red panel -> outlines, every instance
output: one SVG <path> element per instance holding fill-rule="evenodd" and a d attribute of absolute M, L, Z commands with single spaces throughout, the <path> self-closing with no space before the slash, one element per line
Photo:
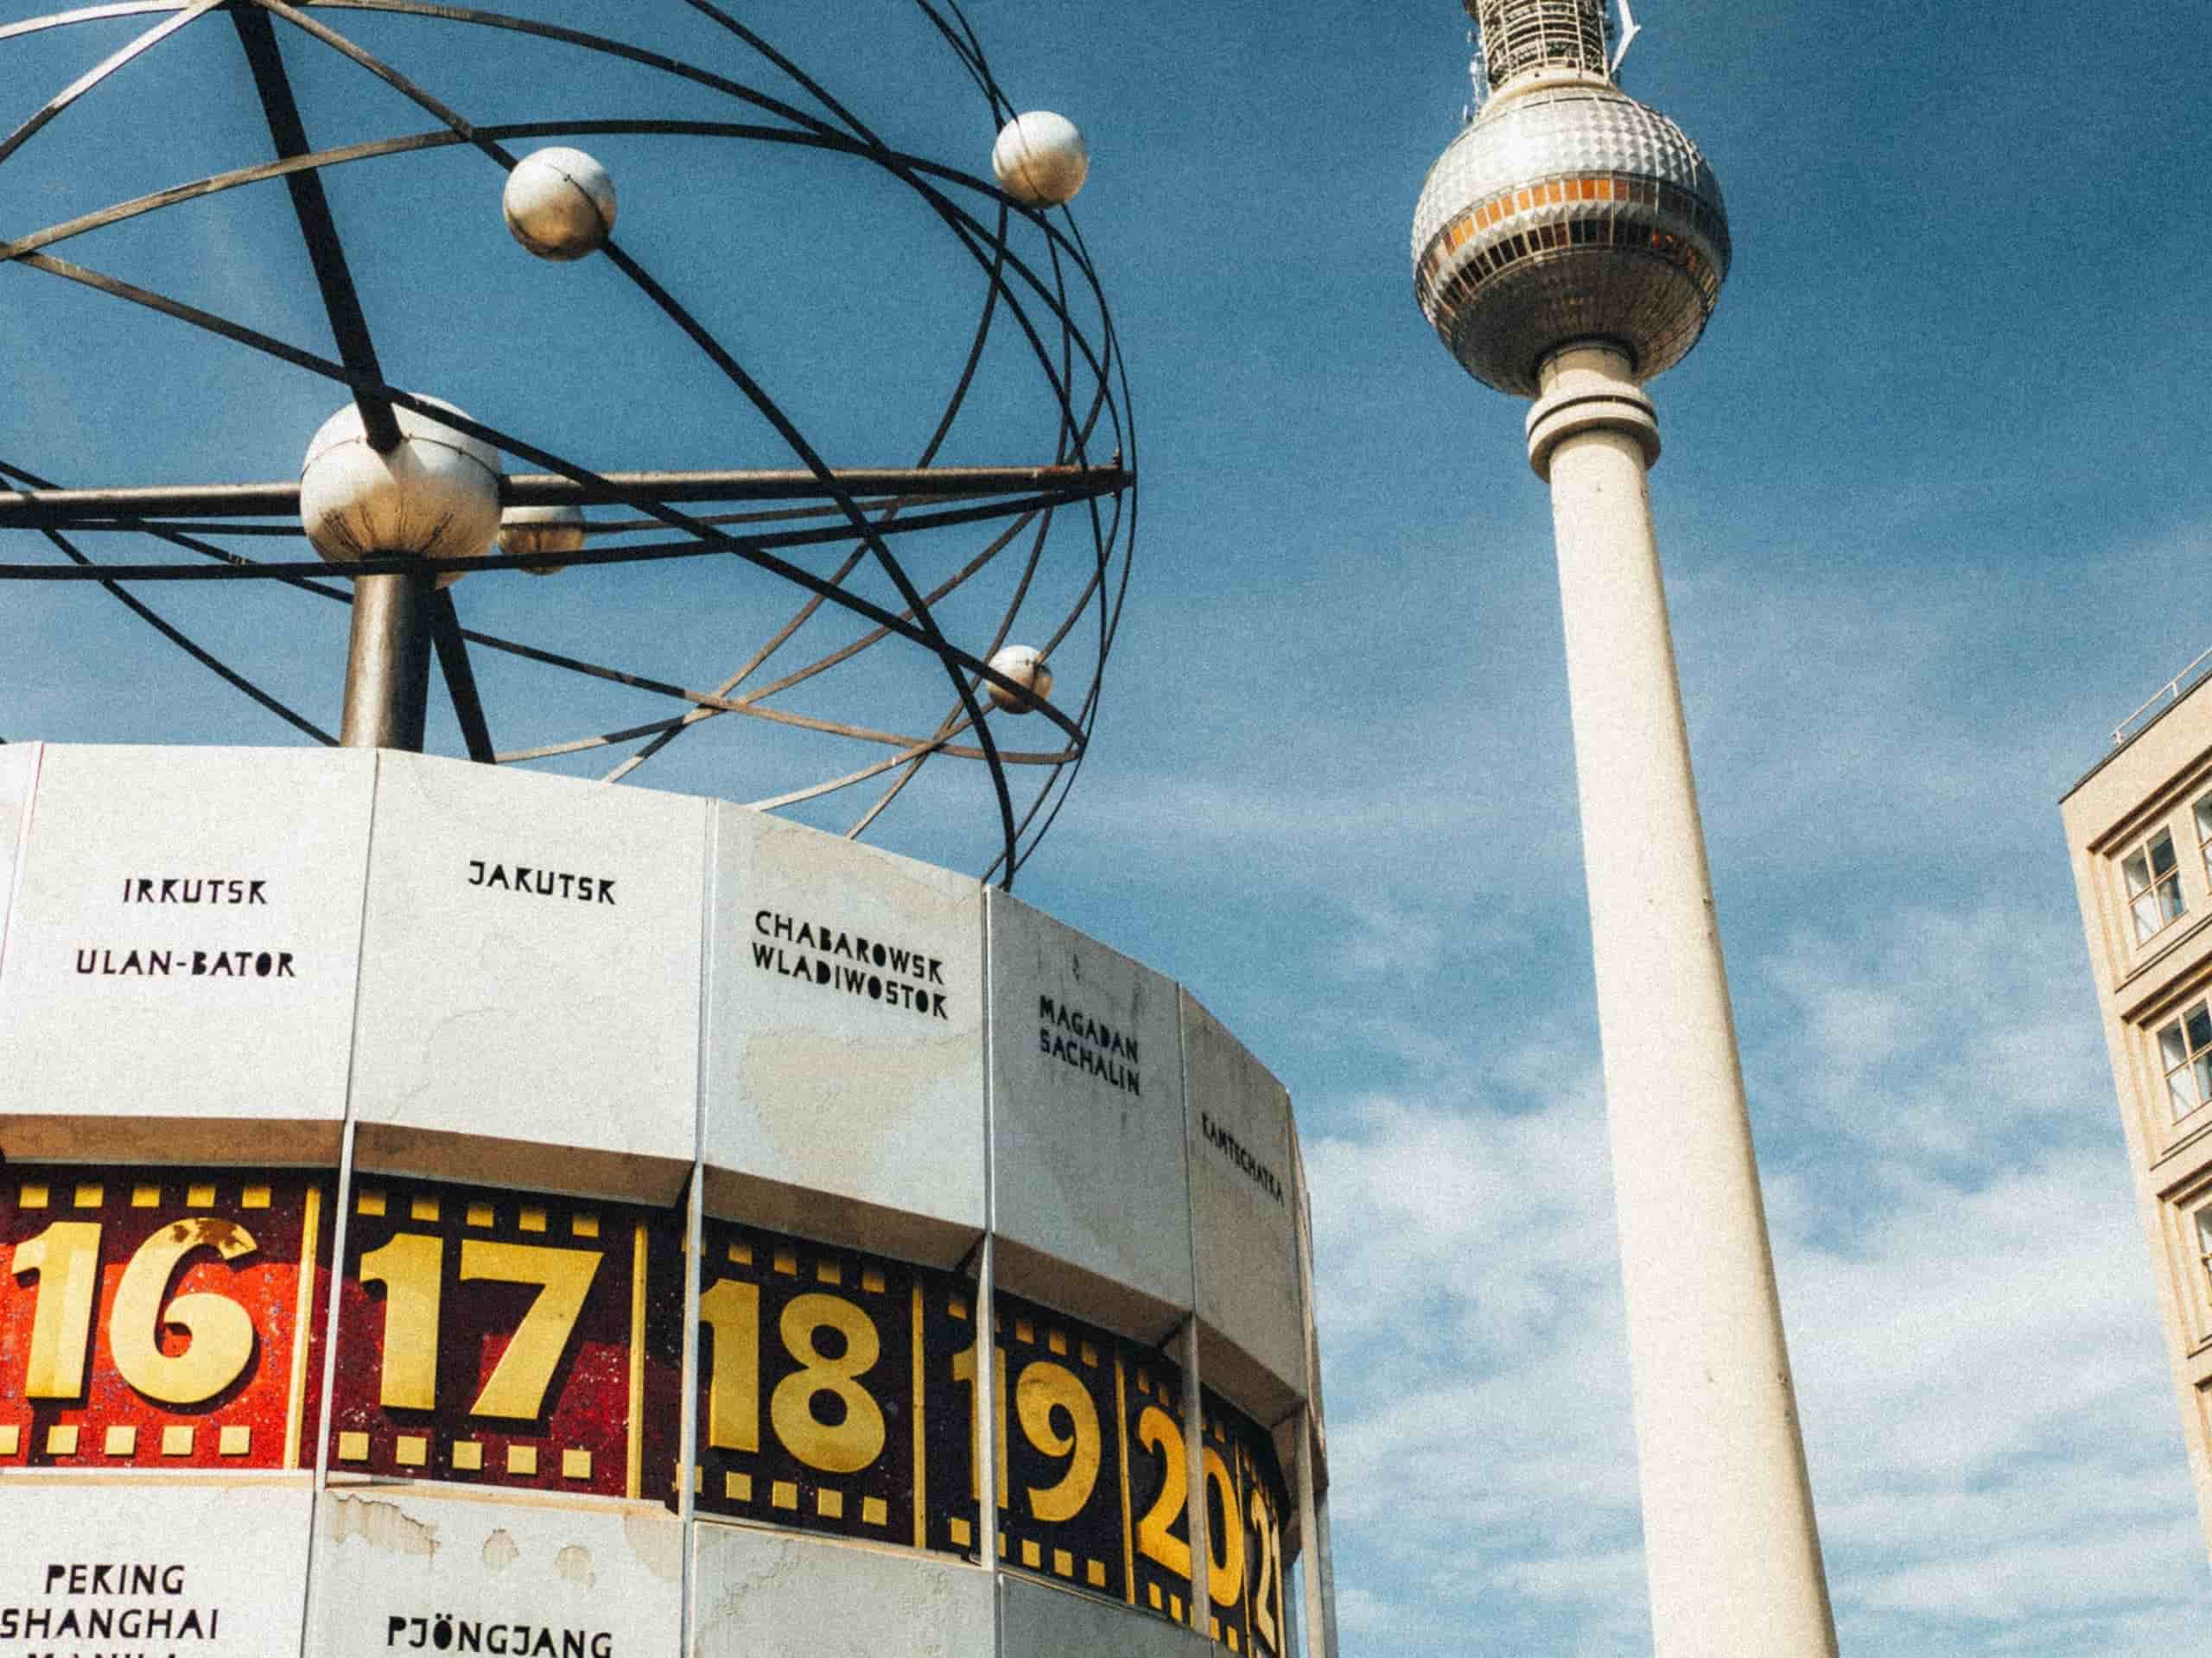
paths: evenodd
<path fill-rule="evenodd" d="M 364 1175 L 356 1179 L 346 1239 L 329 1464 L 334 1472 L 674 1500 L 683 1277 L 682 1214 L 613 1203 Z"/>
<path fill-rule="evenodd" d="M 0 1278 L 0 1465 L 75 1468 L 283 1468 L 312 1459 L 317 1413 L 334 1175 L 326 1171 L 11 1165 L 0 1178 L 0 1245 L 11 1269 Z M 302 1271 L 309 1277 L 302 1319 Z"/>

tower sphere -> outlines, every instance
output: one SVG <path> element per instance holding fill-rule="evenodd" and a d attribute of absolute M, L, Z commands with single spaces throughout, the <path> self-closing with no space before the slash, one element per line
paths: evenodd
<path fill-rule="evenodd" d="M 359 408 L 349 402 L 316 432 L 303 461 L 300 492 L 302 526 L 321 556 L 334 562 L 351 562 L 378 554 L 406 554 L 426 557 L 473 557 L 486 554 L 499 526 L 499 454 L 488 445 L 405 408 L 393 407 L 403 441 L 389 454 L 380 454 L 368 443 Z"/>
<path fill-rule="evenodd" d="M 1679 361 L 1697 341 L 1716 302 L 1732 251 L 1720 188 L 1709 163 L 1678 125 L 1586 73 L 1509 89 L 1492 98 L 1431 168 L 1414 213 L 1412 239 L 1415 295 L 1440 339 L 1471 374 L 1501 391 L 1535 397 L 1538 364 L 1556 348 L 1579 340 L 1605 340 L 1627 349 L 1637 379 L 1647 380 Z"/>
<path fill-rule="evenodd" d="M 617 214 L 617 195 L 608 170 L 589 154 L 570 147 L 553 146 L 537 150 L 517 163 L 509 175 L 501 201 L 506 224 L 518 241 L 537 257 L 556 262 L 574 261 L 597 251 L 611 233 Z"/>
<path fill-rule="evenodd" d="M 994 174 L 1003 188 L 1018 200 L 1033 206 L 1065 205 L 1079 192 L 1086 180 L 1089 162 L 1086 142 L 1074 124 L 1055 112 L 1041 111 L 1019 114 L 1001 130 L 991 153 Z"/>

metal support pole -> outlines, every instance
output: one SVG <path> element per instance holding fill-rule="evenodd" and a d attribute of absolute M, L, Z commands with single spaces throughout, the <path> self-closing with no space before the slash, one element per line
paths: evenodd
<path fill-rule="evenodd" d="M 1204 1407 L 1196 1317 L 1184 1323 L 1178 1344 L 1183 1375 L 1183 1430 L 1185 1442 L 1186 1515 L 1192 1566 L 1188 1626 L 1201 1636 L 1209 1633 L 1210 1608 L 1211 1527 L 1208 1514 L 1209 1490 L 1205 1466 Z"/>
<path fill-rule="evenodd" d="M 1529 459 L 1553 495 L 1600 1032 L 1618 1214 L 1656 1658 L 1832 1658 L 1836 1648 L 1758 1180 L 1649 508 L 1646 472 L 1658 451 L 1656 421 L 1623 352 L 1604 345 L 1563 348 L 1541 365 L 1542 395 L 1529 417 Z"/>
<path fill-rule="evenodd" d="M 420 753 L 423 747 L 429 670 L 432 652 L 431 612 L 436 592 L 435 576 L 427 572 L 357 577 L 340 744 L 346 746 L 387 747 Z"/>
<path fill-rule="evenodd" d="M 997 1472 L 1001 1464 L 1003 1403 L 1000 1397 L 1001 1373 L 997 1336 L 994 1235 L 987 1232 L 980 1246 L 974 1313 L 976 1327 L 974 1478 L 977 1503 L 976 1547 L 980 1565 L 995 1572 L 1003 1551 L 997 1509 L 1007 1496 Z"/>

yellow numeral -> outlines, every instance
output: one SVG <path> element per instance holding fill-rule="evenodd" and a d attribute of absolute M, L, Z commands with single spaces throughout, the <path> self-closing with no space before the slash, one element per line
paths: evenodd
<path fill-rule="evenodd" d="M 467 1239 L 462 1244 L 459 1276 L 461 1280 L 486 1280 L 539 1285 L 541 1288 L 470 1411 L 472 1416 L 529 1420 L 538 1416 L 554 1371 L 569 1342 L 603 1255 L 598 1251 Z"/>
<path fill-rule="evenodd" d="M 995 1489 L 996 1504 L 1002 1508 L 1007 1506 L 1009 1482 L 1009 1449 L 1005 1421 L 1007 1406 L 1006 1356 L 1003 1349 L 994 1347 L 994 1392 L 1000 1416 L 999 1431 L 994 1437 L 996 1448 Z M 980 1457 L 980 1410 L 975 1390 L 976 1377 L 976 1348 L 971 1347 L 953 1356 L 951 1373 L 956 1382 L 968 1384 L 970 1393 L 971 1443 L 971 1498 L 979 1498 Z"/>
<path fill-rule="evenodd" d="M 526 1420 L 538 1417 L 554 1371 L 569 1342 L 602 1257 L 601 1252 L 469 1239 L 462 1242 L 459 1279 L 536 1284 L 540 1290 L 469 1411 L 469 1415 Z M 444 1240 L 430 1235 L 399 1233 L 359 1259 L 359 1280 L 385 1285 L 385 1315 L 378 1401 L 386 1408 L 435 1409 L 440 1338 Z"/>
<path fill-rule="evenodd" d="M 109 1321 L 110 1344 L 117 1370 L 133 1388 L 151 1400 L 176 1406 L 199 1403 L 224 1390 L 243 1373 L 252 1358 L 256 1337 L 251 1317 L 237 1302 L 220 1295 L 205 1293 L 181 1294 L 162 1306 L 168 1286 L 186 1257 L 201 1248 L 213 1248 L 226 1261 L 254 1253 L 258 1246 L 244 1229 L 226 1221 L 210 1217 L 181 1221 L 156 1230 L 135 1253 L 121 1276 Z M 166 1355 L 160 1349 L 160 1331 L 168 1325 L 186 1330 L 189 1341 L 181 1354 Z"/>
<path fill-rule="evenodd" d="M 1142 1445 L 1162 1454 L 1166 1465 L 1162 1488 L 1139 1523 L 1137 1540 L 1140 1553 L 1173 1574 L 1189 1579 L 1193 1567 L 1190 1545 L 1172 1536 L 1170 1528 L 1186 1506 L 1188 1471 L 1184 1439 L 1179 1426 L 1158 1406 L 1147 1405 L 1138 1418 L 1137 1432 Z"/>
<path fill-rule="evenodd" d="M 1048 1361 L 1037 1361 L 1024 1368 L 1015 1391 L 1015 1411 L 1029 1444 L 1049 1458 L 1070 1457 L 1069 1471 L 1059 1483 L 1049 1488 L 1027 1487 L 1031 1514 L 1039 1521 L 1056 1522 L 1071 1518 L 1084 1508 L 1096 1485 L 1101 1464 L 1102 1442 L 1097 1411 L 1083 1383 L 1070 1369 Z M 1054 1411 L 1065 1412 L 1070 1431 L 1061 1435 L 1054 1421 Z"/>
<path fill-rule="evenodd" d="M 27 1397 L 74 1400 L 84 1395 L 89 1331 L 97 1299 L 101 1226 L 97 1223 L 57 1222 L 16 1248 L 10 1266 L 13 1276 L 40 1274 L 24 1389 Z"/>
<path fill-rule="evenodd" d="M 873 1463 L 886 1443 L 886 1425 L 880 1406 L 857 1380 L 877 1363 L 881 1340 L 864 1310 L 840 1298 L 809 1293 L 793 1298 L 784 1309 L 779 1326 L 785 1349 L 802 1368 L 779 1382 L 771 1398 L 770 1418 L 783 1445 L 808 1466 L 832 1473 L 852 1473 Z M 843 1407 L 842 1420 L 834 1426 L 822 1423 L 813 1414 L 813 1399 L 824 1392 L 837 1397 Z M 834 1330 L 844 1338 L 844 1352 L 835 1360 L 821 1355 L 814 1337 L 823 1329 Z"/>
<path fill-rule="evenodd" d="M 699 1297 L 699 1316 L 712 1332 L 712 1368 L 709 1391 L 708 1435 L 711 1447 L 756 1453 L 760 1447 L 759 1286 L 725 1278 Z"/>
<path fill-rule="evenodd" d="M 1252 1601 L 1253 1622 L 1271 1653 L 1281 1650 L 1278 1616 L 1282 1590 L 1281 1560 L 1281 1532 L 1265 1494 L 1256 1485 L 1251 1495 L 1248 1520 L 1256 1542 L 1255 1554 L 1259 1574 Z"/>
<path fill-rule="evenodd" d="M 444 1240 L 432 1236 L 399 1233 L 378 1249 L 361 1255 L 358 1276 L 360 1283 L 378 1282 L 385 1285 L 385 1314 L 378 1401 L 384 1407 L 429 1410 L 435 1407 Z"/>
<path fill-rule="evenodd" d="M 1242 1521 L 1235 1481 L 1223 1457 L 1210 1446 L 1203 1451 L 1204 1472 L 1213 1495 L 1207 1506 L 1223 1516 L 1224 1557 L 1215 1557 L 1211 1524 L 1207 1541 L 1208 1588 L 1213 1602 L 1224 1606 L 1236 1605 L 1244 1588 L 1245 1557 Z"/>

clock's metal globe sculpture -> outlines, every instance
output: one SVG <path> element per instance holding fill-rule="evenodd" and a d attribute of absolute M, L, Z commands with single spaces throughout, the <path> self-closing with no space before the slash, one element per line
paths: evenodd
<path fill-rule="evenodd" d="M 27 394 L 0 411 L 0 581 L 16 581 L 9 604 L 45 638 L 100 631 L 108 595 L 153 628 L 133 682 L 176 672 L 174 645 L 314 741 L 463 747 L 477 760 L 658 783 L 733 797 L 1010 880 L 1053 820 L 1085 753 L 1128 572 L 1135 520 L 1135 440 L 1118 339 L 1088 248 L 1064 207 L 1088 176 L 1088 149 L 1074 122 L 1011 102 L 958 6 L 918 0 L 783 19 L 779 35 L 710 3 L 607 9 L 547 0 L 523 16 L 406 0 L 179 3 L 84 8 L 0 25 L 13 111 L 0 107 L 0 198 L 17 202 L 0 254 L 11 324 L 68 346 L 67 421 Z M 53 735 L 164 741 L 207 731 L 183 721 L 187 693 L 113 702 L 106 722 Z M 335 649 L 320 599 L 354 607 L 343 721 L 321 710 L 340 683 L 286 683 L 290 663 Z M 1019 683 L 990 664 L 1015 639 L 1037 652 Z M 54 679 L 67 667 L 17 657 L 1 672 Z M 329 566 L 257 539 L 306 536 Z M 140 344 L 99 367 L 107 342 L 127 333 Z"/>

